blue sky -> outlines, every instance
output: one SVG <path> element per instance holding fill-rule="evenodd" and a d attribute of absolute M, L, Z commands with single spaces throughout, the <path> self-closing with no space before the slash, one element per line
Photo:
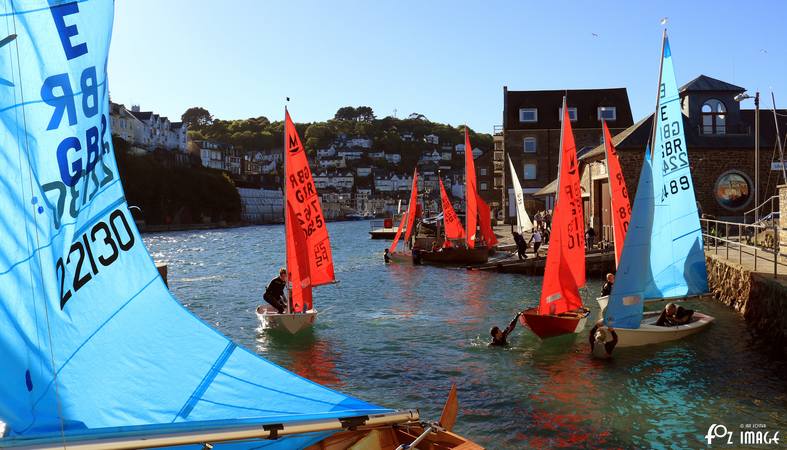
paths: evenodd
<path fill-rule="evenodd" d="M 778 106 L 787 108 L 787 29 L 783 26 L 787 2 L 681 1 L 642 2 L 638 1 L 383 1 L 123 0 L 116 2 L 115 26 L 109 64 L 110 88 L 113 101 L 138 104 L 175 119 L 189 106 L 204 106 L 216 117 L 227 119 L 266 116 L 272 120 L 282 119 L 284 98 L 291 97 L 290 110 L 296 122 L 328 120 L 340 106 L 371 105 L 378 117 L 419 112 L 434 121 L 456 124 L 467 123 L 479 132 L 491 132 L 493 125 L 502 123 L 502 85 L 514 90 L 627 87 L 635 121 L 654 107 L 661 33 L 660 19 L 666 16 L 678 81 L 680 85 L 701 73 L 767 94 L 762 106 L 770 108 L 769 90 L 774 89 Z"/>

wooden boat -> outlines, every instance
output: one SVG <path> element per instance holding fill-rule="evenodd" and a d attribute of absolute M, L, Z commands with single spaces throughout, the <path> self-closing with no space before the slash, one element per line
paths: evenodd
<path fill-rule="evenodd" d="M 667 326 L 659 326 L 655 324 L 661 314 L 660 310 L 644 313 L 639 328 L 634 329 L 628 328 L 613 328 L 618 336 L 618 342 L 616 346 L 620 348 L 656 344 L 681 339 L 701 331 L 706 328 L 714 321 L 713 317 L 699 312 L 695 312 L 691 322 L 685 325 Z"/>
<path fill-rule="evenodd" d="M 408 250 L 397 251 L 397 249 L 400 238 L 403 232 L 405 233 L 405 243 L 409 243 L 415 222 L 415 218 L 417 211 L 417 184 L 418 174 L 416 168 L 413 175 L 413 182 L 411 190 L 410 200 L 408 204 L 408 208 L 406 213 L 402 215 L 399 225 L 395 233 L 393 241 L 389 249 L 389 257 L 392 262 L 399 263 L 412 262 L 412 253 Z"/>
<path fill-rule="evenodd" d="M 389 253 L 389 257 L 391 262 L 396 263 L 413 263 L 413 254 L 409 251 L 396 251 L 398 252 Z"/>
<path fill-rule="evenodd" d="M 267 329 L 288 332 L 293 335 L 313 325 L 317 315 L 316 309 L 310 309 L 305 312 L 297 313 L 286 313 L 280 314 L 272 307 L 268 305 L 260 305 L 256 311 L 258 318 L 263 325 L 263 329 Z"/>
<path fill-rule="evenodd" d="M 561 138 L 557 197 L 554 209 L 551 236 L 545 264 L 544 278 L 538 307 L 526 310 L 520 317 L 520 322 L 530 328 L 538 336 L 543 339 L 579 332 L 584 329 L 590 311 L 583 307 L 579 289 L 586 281 L 585 267 L 586 268 L 583 214 L 579 172 L 575 145 L 567 108 L 565 96 L 563 102 L 563 118 L 561 126 Z"/>
<path fill-rule="evenodd" d="M 289 114 L 285 108 L 285 148 L 284 165 L 285 221 L 286 263 L 289 287 L 287 311 L 281 314 L 263 304 L 257 308 L 257 316 L 265 329 L 282 330 L 295 334 L 312 325 L 317 315 L 312 305 L 312 287 L 334 282 L 335 278 L 329 237 L 325 220 L 303 146 Z"/>
<path fill-rule="evenodd" d="M 468 248 L 450 247 L 445 247 L 435 251 L 421 251 L 421 260 L 424 264 L 441 265 L 465 265 L 482 264 L 487 262 L 489 255 L 489 248 L 485 247 Z"/>
<path fill-rule="evenodd" d="M 695 311 L 696 320 L 686 326 L 672 327 L 657 327 L 654 323 L 660 312 L 644 312 L 645 303 L 673 301 L 706 294 L 708 290 L 707 275 L 697 203 L 693 187 L 678 91 L 666 29 L 663 35 L 657 99 L 651 141 L 655 147 L 653 152 L 647 145 L 630 220 L 619 262 L 618 273 L 610 296 L 598 299 L 605 323 L 618 333 L 618 347 L 644 345 L 678 339 L 705 329 L 714 319 L 709 316 Z"/>

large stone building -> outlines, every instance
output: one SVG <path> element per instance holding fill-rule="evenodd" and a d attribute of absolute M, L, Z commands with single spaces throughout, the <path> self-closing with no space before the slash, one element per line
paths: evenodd
<path fill-rule="evenodd" d="M 701 74 L 680 88 L 680 92 L 684 129 L 695 193 L 702 214 L 722 219 L 742 220 L 745 212 L 754 208 L 754 182 L 755 110 L 743 109 L 735 97 L 746 89 Z M 580 157 L 583 168 L 583 189 L 588 195 L 585 214 L 599 233 L 608 238 L 611 216 L 604 147 L 600 145 Z M 617 149 L 630 198 L 634 199 L 645 149 L 652 132 L 652 114 L 613 136 L 613 143 Z M 770 170 L 775 159 L 778 165 L 779 152 L 776 148 L 776 132 L 773 113 L 769 110 L 760 111 L 759 199 L 761 203 L 776 194 L 776 185 L 785 183 L 780 170 Z M 787 111 L 779 110 L 777 115 L 781 132 L 787 131 Z"/>
<path fill-rule="evenodd" d="M 633 121 L 626 88 L 529 91 L 511 91 L 504 85 L 503 90 L 503 117 L 502 144 L 506 155 L 511 158 L 526 196 L 533 202 L 532 195 L 546 187 L 557 175 L 560 140 L 562 98 L 566 97 L 577 149 L 581 153 L 595 147 L 601 142 L 602 130 L 602 119 L 606 120 L 613 134 L 630 127 Z M 507 163 L 493 154 L 481 161 L 488 167 L 487 186 L 492 186 L 485 196 L 489 202 L 503 197 L 502 185 L 508 189 L 506 218 L 512 218 L 515 213 L 511 207 L 513 195 Z M 536 205 L 534 209 L 552 206 L 548 198 L 546 204 Z M 505 183 L 495 182 L 495 176 L 504 178 Z"/>
<path fill-rule="evenodd" d="M 149 111 L 144 112 L 136 105 L 129 110 L 122 104 L 110 103 L 110 122 L 113 135 L 117 136 L 128 142 L 131 148 L 140 152 L 151 152 L 158 149 L 183 152 L 187 153 L 187 135 L 188 127 L 181 122 L 170 122 L 168 118 Z"/>

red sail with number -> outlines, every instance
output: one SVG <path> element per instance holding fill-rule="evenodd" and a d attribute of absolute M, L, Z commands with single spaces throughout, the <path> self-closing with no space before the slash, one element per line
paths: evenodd
<path fill-rule="evenodd" d="M 439 181 L 444 223 L 446 240 L 456 240 L 465 238 L 465 232 L 446 192 L 441 178 Z"/>
<path fill-rule="evenodd" d="M 285 112 L 285 175 L 287 218 L 286 234 L 288 253 L 287 264 L 291 274 L 291 282 L 293 286 L 293 305 L 296 312 L 311 309 L 311 287 L 317 286 L 333 282 L 335 278 L 330 242 L 326 223 L 304 149 L 294 124 L 288 112 Z M 302 300 L 295 298 L 299 289 L 303 291 Z M 293 270 L 294 265 L 298 267 L 297 271 Z M 307 297 L 305 290 L 309 291 Z"/>
<path fill-rule="evenodd" d="M 471 249 L 475 247 L 475 243 L 477 230 L 477 217 L 478 213 L 477 202 L 477 186 L 472 148 L 470 142 L 467 125 L 465 127 L 465 156 L 466 212 L 466 236 L 467 246 Z"/>
<path fill-rule="evenodd" d="M 611 196 L 615 255 L 616 267 L 619 262 L 631 216 L 631 207 L 626 185 L 621 169 L 619 159 L 608 128 L 605 121 L 603 127 L 609 185 Z"/>

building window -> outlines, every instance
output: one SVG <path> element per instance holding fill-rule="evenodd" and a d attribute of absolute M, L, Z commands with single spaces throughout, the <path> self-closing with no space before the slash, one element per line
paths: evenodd
<path fill-rule="evenodd" d="M 747 176 L 741 172 L 737 171 L 728 171 L 720 176 L 716 182 L 715 191 L 715 196 L 718 203 L 722 206 L 728 209 L 735 210 L 740 209 L 748 204 L 751 199 L 751 183 Z"/>
<path fill-rule="evenodd" d="M 487 183 L 483 182 L 481 182 L 480 185 L 480 190 L 485 191 L 487 190 Z"/>
<path fill-rule="evenodd" d="M 535 137 L 527 137 L 523 139 L 523 144 L 524 152 L 527 153 L 535 153 L 537 150 L 536 142 L 537 142 Z"/>
<path fill-rule="evenodd" d="M 616 120 L 616 107 L 606 106 L 598 107 L 598 111 L 597 113 L 599 121 L 606 121 L 610 122 Z"/>
<path fill-rule="evenodd" d="M 536 164 L 534 163 L 525 163 L 524 166 L 524 172 L 523 176 L 525 180 L 535 180 L 537 177 Z"/>
<path fill-rule="evenodd" d="M 519 112 L 519 116 L 520 122 L 533 123 L 538 121 L 538 113 L 537 108 L 520 108 Z"/>
<path fill-rule="evenodd" d="M 486 176 L 487 174 L 487 169 L 485 168 L 480 168 L 479 173 L 482 176 Z"/>
<path fill-rule="evenodd" d="M 577 108 L 575 107 L 568 107 L 568 110 L 570 121 L 573 122 L 577 121 Z M 563 115 L 562 107 L 560 107 L 559 110 L 559 120 L 562 121 Z"/>
<path fill-rule="evenodd" d="M 702 134 L 722 135 L 726 134 L 726 108 L 723 102 L 716 99 L 709 99 L 703 104 L 701 113 L 702 121 Z"/>

